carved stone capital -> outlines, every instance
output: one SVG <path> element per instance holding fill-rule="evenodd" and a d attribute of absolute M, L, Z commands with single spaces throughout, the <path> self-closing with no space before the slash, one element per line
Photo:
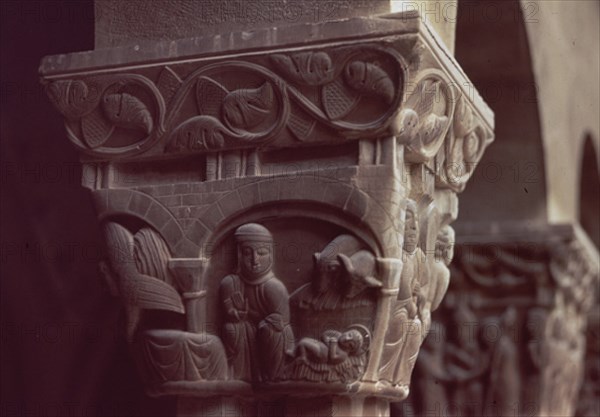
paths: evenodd
<path fill-rule="evenodd" d="M 220 410 L 233 409 L 238 415 L 256 414 L 262 399 L 277 399 L 285 415 L 294 415 L 305 396 L 328 395 L 333 399 L 323 410 L 361 410 L 366 413 L 387 413 L 387 403 L 405 399 L 419 348 L 431 324 L 430 314 L 441 302 L 447 288 L 454 233 L 449 225 L 457 217 L 457 198 L 493 136 L 493 116 L 456 63 L 415 12 L 270 29 L 48 57 L 43 60 L 40 70 L 50 98 L 64 118 L 68 137 L 81 152 L 85 186 L 91 189 L 108 244 L 105 274 L 126 308 L 127 334 L 150 394 L 180 396 L 179 414 L 211 412 L 210 398 L 218 397 Z"/>
<path fill-rule="evenodd" d="M 598 252 L 580 229 L 569 225 L 534 227 L 504 224 L 493 228 L 463 229 L 457 243 L 455 260 L 451 266 L 452 282 L 441 308 L 433 317 L 432 332 L 423 347 L 414 375 L 416 383 L 408 400 L 399 406 L 408 415 L 426 415 L 434 406 L 449 413 L 467 416 L 492 415 L 513 415 L 555 416 L 574 415 L 585 372 L 586 328 L 589 335 L 588 317 L 597 303 L 599 276 Z M 586 403 L 581 405 L 583 411 L 595 406 L 590 394 L 598 385 L 589 380 Z M 593 338 L 587 354 L 596 355 Z"/>

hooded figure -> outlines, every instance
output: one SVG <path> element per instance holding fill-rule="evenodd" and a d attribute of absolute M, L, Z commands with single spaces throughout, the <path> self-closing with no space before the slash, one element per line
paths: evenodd
<path fill-rule="evenodd" d="M 220 297 L 225 318 L 223 333 L 223 340 L 231 368 L 232 377 L 236 379 L 260 381 L 277 379 L 284 364 L 285 354 L 293 349 L 294 339 L 290 323 L 289 298 L 286 286 L 272 273 L 273 259 L 273 236 L 263 225 L 248 223 L 237 228 L 234 235 L 238 251 L 238 267 L 236 272 L 223 278 L 220 285 Z"/>

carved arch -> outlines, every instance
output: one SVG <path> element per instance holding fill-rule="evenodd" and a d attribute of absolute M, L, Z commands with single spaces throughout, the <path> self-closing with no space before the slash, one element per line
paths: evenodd
<path fill-rule="evenodd" d="M 105 189 L 94 191 L 93 197 L 100 221 L 108 217 L 120 215 L 132 216 L 145 222 L 161 234 L 172 254 L 177 257 L 184 257 L 197 256 L 198 247 L 185 236 L 184 232 L 174 216 L 165 206 L 147 194 L 135 190 L 117 189 Z"/>
<path fill-rule="evenodd" d="M 253 209 L 260 207 L 262 215 L 268 217 L 269 205 L 275 214 L 290 216 L 297 214 L 301 217 L 309 217 L 309 213 L 318 214 L 320 218 L 353 232 L 371 246 L 378 256 L 390 256 L 391 241 L 401 239 L 396 226 L 396 221 L 399 214 L 392 212 L 366 193 L 346 183 L 331 179 L 324 183 L 310 176 L 302 176 L 292 180 L 284 178 L 269 178 L 246 185 L 230 192 L 207 208 L 203 215 L 203 232 L 193 241 L 200 247 L 210 248 L 215 246 L 231 228 L 257 218 L 251 218 Z M 322 192 L 314 192 L 319 186 Z"/>

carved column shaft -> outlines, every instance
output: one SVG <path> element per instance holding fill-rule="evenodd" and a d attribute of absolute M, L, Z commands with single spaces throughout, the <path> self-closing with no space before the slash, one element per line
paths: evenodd
<path fill-rule="evenodd" d="M 271 405 L 285 415 L 304 415 L 308 409 L 328 415 L 344 414 L 387 415 L 390 402 L 404 400 L 420 346 L 431 324 L 430 313 L 439 305 L 448 285 L 453 231 L 449 225 L 457 216 L 458 197 L 492 137 L 493 116 L 457 65 L 415 12 L 263 30 L 156 44 L 146 47 L 125 47 L 45 58 L 40 69 L 50 98 L 64 117 L 68 137 L 81 152 L 86 172 L 83 184 L 91 190 L 107 240 L 106 274 L 125 306 L 128 338 L 150 395 L 178 395 L 180 415 L 212 415 L 216 414 L 267 415 Z M 323 397 L 323 401 L 305 403 L 305 397 Z"/>

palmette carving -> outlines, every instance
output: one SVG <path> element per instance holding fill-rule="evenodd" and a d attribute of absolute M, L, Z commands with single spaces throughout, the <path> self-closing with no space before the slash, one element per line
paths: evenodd
<path fill-rule="evenodd" d="M 111 94 L 105 94 L 103 98 L 103 109 L 106 116 L 109 121 L 116 126 L 142 130 L 145 134 L 149 134 L 152 130 L 153 124 L 152 116 L 145 105 L 140 100 L 128 93 L 115 93 Z"/>
<path fill-rule="evenodd" d="M 101 93 L 97 84 L 92 82 L 89 86 L 88 83 L 82 80 L 61 80 L 50 83 L 47 87 L 47 93 L 53 105 L 68 119 L 78 119 L 92 111 L 98 104 L 101 97 Z"/>
<path fill-rule="evenodd" d="M 290 55 L 276 54 L 271 57 L 273 61 L 289 79 L 296 83 L 314 86 L 326 84 L 332 81 L 335 74 L 332 61 L 329 55 L 325 52 L 306 52 Z"/>
<path fill-rule="evenodd" d="M 153 83 L 145 77 L 135 74 L 127 74 L 118 77 L 108 75 L 95 77 L 84 80 L 60 80 L 49 83 L 46 88 L 52 103 L 65 117 L 68 136 L 75 145 L 87 153 L 98 155 L 128 155 L 138 153 L 153 145 L 163 130 L 164 104 L 161 94 Z"/>
<path fill-rule="evenodd" d="M 383 132 L 402 97 L 403 74 L 400 70 L 398 79 L 393 80 L 388 73 L 371 62 L 352 60 L 357 53 L 350 47 L 346 53 L 345 64 L 334 65 L 326 52 L 306 53 L 291 55 L 276 54 L 270 58 L 283 77 L 263 66 L 234 61 L 221 63 L 218 67 L 220 71 L 229 69 L 241 74 L 256 74 L 266 80 L 259 88 L 243 88 L 230 91 L 211 75 L 217 71 L 211 66 L 197 71 L 187 78 L 178 93 L 170 113 L 172 120 L 187 95 L 191 84 L 196 83 L 196 94 L 200 115 L 192 117 L 175 126 L 166 148 L 167 152 L 194 151 L 253 145 L 260 146 L 270 142 L 284 124 L 298 140 L 305 140 L 317 123 L 338 132 L 343 137 L 376 132 Z M 389 108 L 384 108 L 368 122 L 346 120 L 362 97 L 382 98 Z M 292 83 L 320 89 L 321 103 L 312 99 Z M 384 57 L 388 60 L 400 60 L 392 49 L 374 49 L 368 53 Z M 252 130 L 258 125 L 265 129 Z M 298 107 L 291 109 L 292 102 Z"/>

